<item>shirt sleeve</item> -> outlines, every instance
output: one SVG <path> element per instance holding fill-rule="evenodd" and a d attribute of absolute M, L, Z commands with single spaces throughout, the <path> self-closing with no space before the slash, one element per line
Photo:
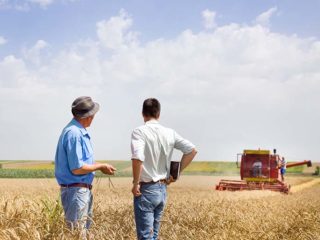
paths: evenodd
<path fill-rule="evenodd" d="M 131 151 L 132 155 L 131 159 L 137 159 L 141 161 L 144 161 L 145 157 L 144 151 L 145 149 L 145 141 L 143 136 L 140 130 L 136 129 L 135 129 L 132 134 L 131 139 Z"/>
<path fill-rule="evenodd" d="M 66 140 L 66 150 L 68 162 L 69 167 L 71 171 L 77 169 L 81 168 L 84 164 L 83 157 L 83 149 L 80 136 L 70 135 Z"/>
<path fill-rule="evenodd" d="M 174 148 L 175 148 L 183 152 L 183 154 L 188 154 L 192 152 L 192 151 L 195 147 L 196 146 L 189 141 L 183 138 L 178 134 L 175 131 L 174 133 L 175 141 Z"/>

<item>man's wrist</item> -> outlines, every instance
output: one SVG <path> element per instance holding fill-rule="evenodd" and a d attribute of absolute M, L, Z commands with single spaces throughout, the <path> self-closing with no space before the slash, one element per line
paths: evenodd
<path fill-rule="evenodd" d="M 132 184 L 133 182 L 133 185 L 137 186 L 135 185 L 140 185 L 140 182 L 138 181 L 133 180 Z"/>
<path fill-rule="evenodd" d="M 96 170 L 102 170 L 103 168 L 103 164 L 99 163 L 96 163 Z"/>

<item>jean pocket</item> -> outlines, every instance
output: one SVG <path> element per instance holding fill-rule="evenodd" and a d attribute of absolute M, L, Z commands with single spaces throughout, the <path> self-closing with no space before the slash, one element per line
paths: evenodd
<path fill-rule="evenodd" d="M 151 200 L 149 195 L 149 197 L 143 194 L 142 194 L 140 198 L 140 204 L 139 204 L 142 211 L 153 211 L 154 207 L 153 206 L 153 204 Z"/>
<path fill-rule="evenodd" d="M 89 190 L 86 188 L 80 188 L 76 189 L 75 195 L 77 204 L 81 207 L 85 207 L 87 204 L 89 200 Z"/>

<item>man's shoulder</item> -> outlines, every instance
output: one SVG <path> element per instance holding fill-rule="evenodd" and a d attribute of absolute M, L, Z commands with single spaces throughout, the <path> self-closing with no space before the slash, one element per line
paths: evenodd
<path fill-rule="evenodd" d="M 173 128 L 169 127 L 159 124 L 159 127 L 163 130 L 167 132 L 174 133 L 176 132 Z"/>
<path fill-rule="evenodd" d="M 153 128 L 155 127 L 161 129 L 163 131 L 169 132 L 173 132 L 173 133 L 176 131 L 171 128 L 164 126 L 160 124 L 153 125 L 146 125 L 147 124 L 136 127 L 133 131 L 134 132 L 141 132 L 148 131 L 150 128 L 150 127 L 151 126 L 152 129 Z"/>
<path fill-rule="evenodd" d="M 70 124 L 66 126 L 63 130 L 63 135 L 64 135 L 68 138 L 80 138 L 82 135 L 80 128 L 75 125 Z"/>
<path fill-rule="evenodd" d="M 170 134 L 175 134 L 175 130 L 169 127 L 168 127 L 161 125 L 160 126 L 160 127 L 165 133 Z"/>
<path fill-rule="evenodd" d="M 132 132 L 134 133 L 135 132 L 140 132 L 144 130 L 145 130 L 145 125 L 140 125 L 142 126 L 139 126 L 135 128 L 134 128 Z"/>

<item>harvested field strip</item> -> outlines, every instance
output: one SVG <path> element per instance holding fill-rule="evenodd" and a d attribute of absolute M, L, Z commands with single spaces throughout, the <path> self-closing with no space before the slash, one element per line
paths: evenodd
<path fill-rule="evenodd" d="M 298 185 L 296 185 L 291 187 L 290 192 L 295 193 L 307 188 L 309 188 L 315 185 L 320 184 L 320 178 L 316 179 L 314 179 L 304 183 L 302 183 Z"/>

